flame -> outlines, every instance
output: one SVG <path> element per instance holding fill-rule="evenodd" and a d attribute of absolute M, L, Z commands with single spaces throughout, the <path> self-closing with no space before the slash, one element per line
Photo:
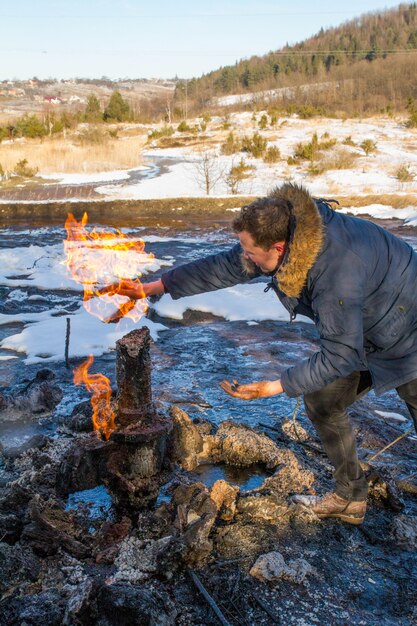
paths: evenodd
<path fill-rule="evenodd" d="M 74 384 L 79 385 L 84 384 L 89 392 L 92 393 L 91 402 L 93 410 L 93 415 L 92 417 L 95 430 L 103 434 L 106 441 L 115 428 L 115 415 L 110 402 L 112 390 L 111 389 L 110 380 L 102 374 L 89 374 L 89 369 L 95 359 L 90 355 L 87 360 L 75 369 L 73 379 Z"/>
<path fill-rule="evenodd" d="M 84 286 L 84 307 L 91 314 L 106 322 L 118 321 L 126 315 L 136 323 L 146 313 L 148 306 L 142 286 L 138 277 L 142 275 L 143 270 L 154 258 L 154 254 L 145 252 L 143 241 L 129 238 L 118 229 L 106 231 L 94 228 L 89 231 L 85 228 L 89 217 L 85 212 L 80 222 L 73 215 L 69 213 L 65 225 L 68 237 L 64 242 L 66 257 L 65 263 L 75 281 Z M 120 291 L 139 286 L 142 291 L 141 299 L 137 300 L 121 294 Z"/>
<path fill-rule="evenodd" d="M 144 252 L 144 242 L 137 239 L 130 239 L 118 229 L 106 231 L 94 228 L 87 232 L 86 226 L 88 219 L 86 212 L 79 222 L 70 212 L 65 223 L 68 238 L 63 242 L 66 258 L 64 262 L 70 271 L 73 279 L 78 283 L 83 285 L 84 292 L 83 305 L 88 312 L 105 322 L 117 322 L 125 316 L 136 322 L 146 313 L 148 306 L 142 285 L 138 277 L 142 275 L 142 271 L 153 260 L 154 254 Z M 87 360 L 74 370 L 74 384 L 79 385 L 84 384 L 91 395 L 94 428 L 108 439 L 115 426 L 115 415 L 110 403 L 111 395 L 110 379 L 99 373 L 90 375 L 88 371 L 94 361 L 90 355 Z M 133 287 L 137 290 L 139 285 L 141 299 L 132 299 L 120 292 Z"/>

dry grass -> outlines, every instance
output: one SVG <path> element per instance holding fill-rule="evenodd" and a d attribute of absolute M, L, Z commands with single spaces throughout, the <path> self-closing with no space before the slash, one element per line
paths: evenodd
<path fill-rule="evenodd" d="M 320 175 L 329 170 L 335 170 L 350 169 L 355 166 L 355 162 L 359 157 L 360 155 L 347 149 L 339 148 L 341 149 L 336 150 L 330 155 L 323 155 L 319 152 L 317 160 L 311 163 L 308 169 L 309 174 L 314 175 Z"/>
<path fill-rule="evenodd" d="M 325 162 L 326 169 L 334 169 L 338 170 L 345 169 L 350 169 L 354 167 L 356 161 L 360 155 L 347 149 L 339 149 L 334 152 L 331 156 L 326 157 Z"/>
<path fill-rule="evenodd" d="M 399 209 L 410 206 L 415 206 L 416 202 L 415 194 L 406 194 L 402 195 L 390 194 L 384 194 L 354 195 L 344 195 L 340 194 L 335 197 L 340 203 L 341 207 L 349 206 L 360 207 L 365 207 L 374 204 L 381 204 L 393 207 Z"/>
<path fill-rule="evenodd" d="M 61 172 L 68 173 L 108 171 L 137 167 L 141 162 L 141 152 L 147 141 L 147 135 L 144 133 L 140 135 L 138 130 L 136 136 L 116 138 L 105 137 L 102 142 L 91 144 L 86 143 L 80 144 L 75 135 L 65 138 L 47 138 L 42 141 L 38 139 L 28 140 L 11 144 L 0 143 L 0 163 L 5 171 L 12 171 L 16 163 L 26 158 L 30 167 L 37 167 L 41 173 L 48 173 Z"/>
<path fill-rule="evenodd" d="M 177 134 L 169 137 L 165 136 L 155 140 L 155 144 L 160 148 L 194 147 L 201 146 L 202 148 L 211 147 L 215 148 L 218 144 L 218 137 L 210 137 L 206 135 L 195 135 Z M 154 144 L 153 140 L 150 144 Z"/>

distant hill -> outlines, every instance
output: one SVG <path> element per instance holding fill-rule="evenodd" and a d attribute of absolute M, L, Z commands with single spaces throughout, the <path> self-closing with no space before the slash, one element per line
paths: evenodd
<path fill-rule="evenodd" d="M 369 13 L 331 29 L 323 30 L 303 42 L 260 56 L 255 56 L 238 62 L 232 66 L 227 66 L 187 82 L 187 97 L 199 108 L 203 107 L 216 96 L 230 94 L 254 92 L 280 88 L 282 102 L 301 101 L 305 105 L 323 107 L 329 111 L 343 111 L 360 114 L 366 112 L 403 110 L 408 98 L 417 98 L 417 3 L 401 4 L 398 8 L 375 13 Z M 328 84 L 328 89 L 295 89 L 299 86 L 314 83 Z M 185 90 L 184 82 L 179 82 L 176 91 L 176 98 L 180 100 Z"/>

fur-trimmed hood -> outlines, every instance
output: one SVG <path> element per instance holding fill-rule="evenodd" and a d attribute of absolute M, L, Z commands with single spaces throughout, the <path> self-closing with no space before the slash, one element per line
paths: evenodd
<path fill-rule="evenodd" d="M 282 264 L 275 275 L 280 289 L 289 297 L 298 297 L 306 283 L 307 273 L 315 262 L 322 248 L 324 239 L 324 226 L 317 206 L 308 191 L 301 186 L 289 182 L 279 187 L 274 188 L 269 195 L 273 197 L 280 197 L 291 203 L 295 220 L 295 225 L 291 237 L 288 250 Z"/>

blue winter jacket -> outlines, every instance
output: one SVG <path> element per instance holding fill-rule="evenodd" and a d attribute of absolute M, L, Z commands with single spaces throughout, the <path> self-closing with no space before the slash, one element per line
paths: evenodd
<path fill-rule="evenodd" d="M 318 390 L 337 379 L 359 370 L 369 370 L 377 395 L 417 377 L 417 255 L 406 242 L 371 222 L 341 214 L 332 210 L 324 201 L 314 201 L 306 190 L 296 185 L 286 184 L 272 193 L 291 201 L 295 218 L 286 255 L 276 274 L 272 278 L 272 285 L 282 303 L 288 310 L 292 320 L 298 314 L 306 315 L 314 321 L 320 334 L 320 349 L 309 358 L 281 373 L 281 381 L 286 393 L 293 397 Z M 183 265 L 163 274 L 162 279 L 165 289 L 174 299 L 227 287 L 246 282 L 261 272 L 243 258 L 241 247 L 239 243 L 225 252 Z"/>

